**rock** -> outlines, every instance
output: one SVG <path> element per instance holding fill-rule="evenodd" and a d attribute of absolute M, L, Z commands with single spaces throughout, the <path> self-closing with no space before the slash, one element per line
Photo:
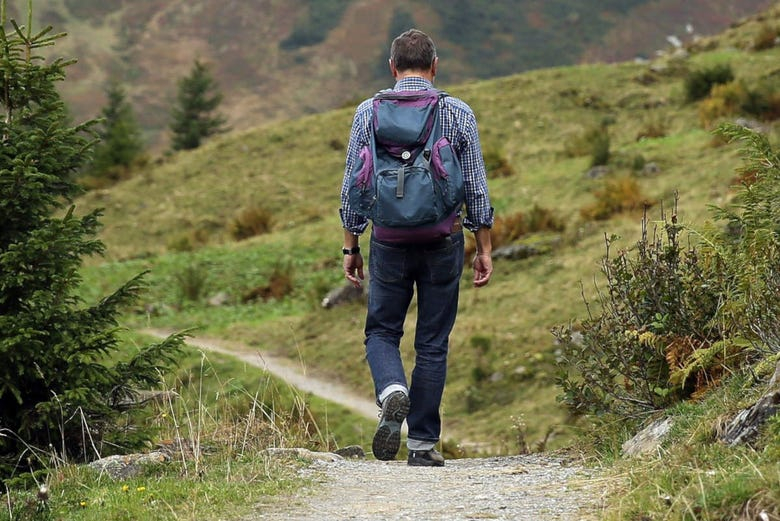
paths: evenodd
<path fill-rule="evenodd" d="M 525 244 L 511 244 L 513 245 L 502 246 L 493 250 L 492 255 L 492 259 L 501 259 L 520 260 L 532 257 L 541 254 L 540 250 L 533 246 Z"/>
<path fill-rule="evenodd" d="M 169 456 L 162 452 L 151 452 L 143 454 L 115 455 L 94 461 L 88 464 L 88 467 L 92 468 L 115 479 L 126 479 L 137 476 L 142 472 L 144 466 L 164 463 L 170 460 Z"/>
<path fill-rule="evenodd" d="M 723 442 L 731 446 L 735 446 L 743 443 L 748 444 L 754 440 L 758 435 L 763 424 L 770 418 L 780 412 L 780 390 L 775 390 L 765 395 L 752 406 L 739 412 L 719 435 L 718 438 Z"/>
<path fill-rule="evenodd" d="M 230 298 L 226 292 L 219 292 L 211 297 L 207 301 L 208 305 L 215 307 L 220 307 L 225 305 L 229 302 Z"/>
<path fill-rule="evenodd" d="M 625 442 L 622 446 L 622 455 L 630 457 L 638 456 L 654 452 L 659 448 L 661 443 L 670 430 L 672 423 L 672 418 L 664 418 L 653 422 L 638 433 L 631 439 Z"/>
<path fill-rule="evenodd" d="M 659 174 L 661 170 L 660 166 L 654 162 L 649 162 L 644 165 L 641 171 L 641 176 L 651 176 Z"/>
<path fill-rule="evenodd" d="M 354 302 L 361 302 L 365 301 L 367 294 L 367 281 L 363 281 L 362 288 L 356 288 L 351 284 L 347 284 L 332 290 L 324 297 L 321 303 L 322 307 L 329 309 L 341 305 Z"/>
<path fill-rule="evenodd" d="M 344 459 L 340 456 L 330 452 L 316 452 L 302 448 L 267 448 L 263 452 L 271 458 L 291 458 L 300 458 L 313 461 L 328 462 L 335 462 Z"/>
<path fill-rule="evenodd" d="M 740 117 L 740 118 L 735 119 L 734 124 L 753 131 L 763 134 L 768 134 L 771 128 L 767 126 L 756 120 L 752 119 L 744 118 Z"/>
<path fill-rule="evenodd" d="M 605 165 L 598 165 L 591 168 L 585 173 L 585 177 L 589 179 L 597 179 L 601 178 L 605 176 L 610 172 L 610 168 Z"/>
<path fill-rule="evenodd" d="M 768 419 L 780 412 L 780 362 L 778 362 L 774 373 L 769 381 L 768 390 L 758 401 L 751 406 L 740 411 L 716 436 L 719 440 L 731 446 L 735 446 L 742 443 L 749 444 L 758 436 L 761 428 Z"/>
<path fill-rule="evenodd" d="M 361 459 L 365 459 L 366 455 L 362 447 L 358 445 L 352 445 L 345 447 L 341 448 L 334 451 L 334 455 L 335 454 L 343 458 Z"/>

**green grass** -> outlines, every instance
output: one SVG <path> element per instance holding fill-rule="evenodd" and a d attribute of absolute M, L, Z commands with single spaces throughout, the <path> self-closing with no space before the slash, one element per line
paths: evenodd
<path fill-rule="evenodd" d="M 127 479 L 113 479 L 89 468 L 52 459 L 47 465 L 48 473 L 35 484 L 29 476 L 7 482 L 0 519 L 145 520 L 193 519 L 200 520 L 235 518 L 248 514 L 260 504 L 271 504 L 307 483 L 295 472 L 303 460 L 271 458 L 262 452 L 268 447 L 302 447 L 320 451 L 332 450 L 349 445 L 366 445 L 375 423 L 317 397 L 304 394 L 259 369 L 227 356 L 187 348 L 176 370 L 159 387 L 178 394 L 174 400 L 156 404 L 134 413 L 138 422 L 156 432 L 159 440 L 183 440 L 185 445 L 197 448 L 185 456 L 174 449 L 170 462 L 149 466 L 140 476 Z M 131 350 L 149 341 L 145 336 L 125 335 L 125 349 Z M 49 497 L 44 509 L 36 494 L 41 483 L 48 485 Z"/>
<path fill-rule="evenodd" d="M 573 431 L 566 411 L 556 404 L 555 348 L 550 328 L 584 316 L 583 293 L 592 300 L 598 280 L 605 234 L 622 236 L 613 248 L 630 248 L 639 237 L 640 212 L 623 214 L 604 222 L 583 222 L 579 210 L 591 204 L 603 181 L 586 178 L 589 157 L 568 157 L 565 144 L 593 124 L 607 121 L 614 161 L 611 176 L 632 175 L 628 164 L 637 154 L 660 165 L 660 173 L 638 179 L 642 195 L 659 203 L 649 211 L 652 219 L 671 208 L 675 191 L 680 193 L 679 221 L 698 228 L 710 219 L 708 204 L 727 205 L 739 160 L 736 147 L 715 145 L 711 132 L 699 127 L 696 105 L 683 104 L 683 73 L 649 73 L 647 65 L 629 63 L 546 69 L 488 81 L 449 87 L 447 91 L 468 101 L 476 111 L 484 144 L 503 153 L 516 175 L 488 179 L 497 215 L 526 211 L 535 205 L 555 211 L 567 224 L 557 246 L 547 255 L 522 261 L 496 261 L 496 275 L 486 289 L 470 288 L 468 268 L 462 286 L 458 323 L 453 331 L 448 386 L 444 396 L 445 438 L 500 452 L 514 452 L 513 418 L 524 416 L 532 442 L 554 431 L 553 447 L 570 443 Z M 220 137 L 197 150 L 175 155 L 109 190 L 92 191 L 78 201 L 80 210 L 105 207 L 103 239 L 109 248 L 105 259 L 92 259 L 84 272 L 86 301 L 97 299 L 134 273 L 149 269 L 150 289 L 137 310 L 126 319 L 131 327 L 197 327 L 210 336 L 222 336 L 296 359 L 300 357 L 315 374 L 345 382 L 370 400 L 372 387 L 363 352 L 363 308 L 357 305 L 325 311 L 318 302 L 330 288 L 341 285 L 339 193 L 352 110 L 345 109 Z M 749 81 L 766 73 L 766 63 L 779 57 L 776 49 L 764 52 L 715 51 L 712 56 L 695 54 L 681 69 L 712 60 L 733 59 L 737 77 Z M 274 214 L 271 232 L 239 242 L 230 240 L 227 226 L 243 207 L 260 207 Z M 292 282 L 292 293 L 278 299 L 241 302 L 250 291 L 267 285 L 274 270 L 286 273 Z M 471 371 L 478 358 L 470 340 L 477 335 L 490 340 L 489 378 L 475 383 Z M 202 290 L 197 300 L 183 298 L 185 274 L 201 278 Z M 650 120 L 663 122 L 666 135 L 637 141 L 637 137 Z M 412 308 L 402 346 L 408 363 L 411 359 L 415 312 Z M 219 293 L 228 294 L 228 306 L 208 306 L 208 298 Z M 178 252 L 171 248 L 185 236 L 195 251 Z M 655 79 L 649 85 L 636 80 L 648 73 Z"/>
<path fill-rule="evenodd" d="M 622 459 L 618 456 L 619 444 L 626 434 L 621 429 L 622 423 L 601 423 L 591 434 L 598 432 L 601 457 L 612 485 L 613 493 L 602 518 L 608 521 L 627 519 L 672 519 L 706 521 L 726 519 L 760 519 L 759 515 L 763 510 L 772 520 L 780 514 L 780 470 L 777 465 L 780 448 L 780 423 L 777 416 L 771 421 L 763 436 L 754 442 L 754 447 L 745 446 L 729 447 L 715 439 L 716 428 L 732 413 L 750 405 L 765 391 L 765 386 L 755 384 L 750 375 L 737 375 L 699 401 L 680 404 L 666 412 L 673 420 L 672 431 L 657 454 L 635 459 Z"/>
<path fill-rule="evenodd" d="M 694 54 L 665 73 L 653 73 L 643 64 L 597 65 L 542 70 L 447 89 L 470 103 L 477 114 L 484 145 L 507 159 L 515 175 L 488 179 L 496 215 L 511 215 L 540 205 L 564 219 L 567 227 L 548 254 L 524 260 L 497 260 L 491 285 L 475 291 L 468 272 L 463 277 L 458 321 L 452 334 L 448 381 L 442 406 L 445 448 L 450 455 L 506 454 L 521 451 L 521 443 L 553 449 L 577 443 L 592 447 L 595 461 L 612 469 L 607 479 L 614 492 L 605 519 L 727 519 L 750 498 L 769 509 L 777 506 L 777 424 L 765 451 L 727 449 L 712 442 L 707 431 L 718 416 L 738 409 L 750 387 L 736 383 L 705 401 L 681 405 L 670 412 L 680 421 L 661 459 L 627 463 L 618 457 L 620 444 L 635 431 L 635 423 L 571 417 L 558 403 L 555 382 L 557 349 L 550 329 L 587 316 L 583 295 L 591 302 L 603 282 L 600 271 L 606 235 L 618 235 L 612 250 L 632 248 L 639 238 L 641 212 L 625 213 L 600 222 L 582 221 L 579 210 L 591 204 L 603 181 L 587 179 L 588 156 L 569 156 L 567 143 L 592 126 L 607 122 L 613 159 L 609 176 L 636 175 L 629 166 L 637 155 L 660 166 L 660 173 L 637 178 L 642 195 L 657 202 L 648 214 L 652 221 L 671 211 L 675 193 L 679 193 L 678 221 L 697 229 L 710 224 L 710 205 L 728 205 L 740 160 L 737 147 L 718 143 L 709 131 L 699 126 L 697 105 L 684 105 L 684 70 L 729 60 L 739 80 L 756 81 L 773 71 L 780 49 L 760 53 L 726 50 Z M 198 333 L 222 337 L 304 362 L 309 373 L 346 384 L 370 401 L 373 389 L 363 350 L 364 307 L 357 303 L 325 311 L 318 303 L 329 289 L 342 284 L 338 208 L 344 149 L 353 112 L 346 109 L 220 137 L 198 150 L 172 156 L 134 178 L 106 190 L 91 192 L 77 202 L 81 211 L 104 206 L 106 258 L 91 260 L 84 270 L 84 301 L 94 301 L 134 274 L 147 269 L 150 289 L 124 319 L 129 327 L 199 328 Z M 366 442 L 372 427 L 308 396 L 317 420 L 318 436 L 300 443 L 321 447 Z M 229 238 L 229 222 L 246 207 L 259 207 L 274 214 L 271 232 L 236 243 Z M 243 295 L 269 284 L 274 272 L 287 274 L 293 291 L 277 299 L 243 302 Z M 244 382 L 240 367 L 235 367 L 241 391 L 219 393 L 244 413 L 263 382 Z M 411 369 L 416 310 L 413 303 L 402 344 L 405 360 Z M 227 294 L 227 305 L 211 307 L 207 299 L 219 293 Z M 663 129 L 662 136 L 638 139 L 650 125 Z M 602 440 L 589 442 L 593 421 Z M 283 402 L 285 410 L 295 410 L 297 400 Z M 200 290 L 194 299 L 184 296 L 199 284 Z M 194 251 L 177 251 L 184 241 Z M 770 140 L 779 140 L 776 123 Z"/>

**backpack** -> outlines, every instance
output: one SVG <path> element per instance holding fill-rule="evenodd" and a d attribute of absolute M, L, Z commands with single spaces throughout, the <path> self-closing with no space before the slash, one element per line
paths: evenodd
<path fill-rule="evenodd" d="M 349 177 L 348 198 L 351 209 L 372 221 L 374 235 L 378 240 L 388 242 L 418 243 L 429 242 L 449 235 L 454 221 L 465 199 L 463 176 L 460 163 L 450 142 L 442 133 L 440 118 L 440 101 L 447 93 L 435 90 L 403 91 L 384 90 L 373 97 L 373 115 L 370 122 L 370 144 L 361 150 Z"/>

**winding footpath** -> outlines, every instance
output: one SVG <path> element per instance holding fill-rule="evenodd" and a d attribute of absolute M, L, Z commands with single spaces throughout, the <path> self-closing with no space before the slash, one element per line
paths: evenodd
<path fill-rule="evenodd" d="M 257 505 L 253 514 L 239 521 L 317 521 L 328 520 L 391 521 L 415 520 L 434 521 L 505 520 L 528 521 L 592 521 L 597 520 L 603 484 L 594 471 L 567 459 L 545 454 L 483 458 L 450 459 L 443 468 L 408 467 L 404 461 L 383 462 L 374 460 L 354 460 L 335 457 L 316 459 L 300 473 L 314 484 L 291 497 L 269 499 L 269 503 Z M 243 344 L 210 338 L 189 337 L 187 343 L 202 350 L 230 355 L 275 375 L 302 391 L 313 393 L 372 419 L 377 419 L 377 407 L 371 400 L 356 395 L 348 388 L 307 375 L 305 369 L 285 359 L 255 350 Z M 170 333 L 162 330 L 145 330 L 141 332 L 161 339 Z"/>

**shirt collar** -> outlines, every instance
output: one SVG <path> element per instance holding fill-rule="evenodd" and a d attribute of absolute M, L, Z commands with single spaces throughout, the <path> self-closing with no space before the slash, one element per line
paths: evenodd
<path fill-rule="evenodd" d="M 399 91 L 412 91 L 417 90 L 432 89 L 434 88 L 432 83 L 424 78 L 416 76 L 410 76 L 397 81 L 394 87 L 394 90 Z"/>

